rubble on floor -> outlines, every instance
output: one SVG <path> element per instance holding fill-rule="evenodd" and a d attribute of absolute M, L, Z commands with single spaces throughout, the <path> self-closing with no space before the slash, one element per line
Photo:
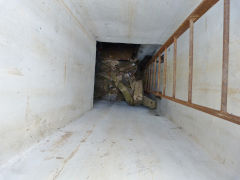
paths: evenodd
<path fill-rule="evenodd" d="M 118 55 L 112 56 L 107 56 L 108 53 L 106 51 L 98 56 L 96 66 L 95 90 L 95 94 L 94 95 L 95 99 L 103 99 L 113 101 L 126 101 L 130 105 L 143 105 L 152 109 L 156 108 L 156 101 L 144 95 L 142 75 L 138 67 L 139 61 L 131 56 L 134 53 L 126 53 L 125 49 L 125 56 L 121 55 L 121 53 L 114 53 Z M 133 52 L 133 48 L 129 50 Z M 123 57 L 126 59 L 121 59 Z"/>

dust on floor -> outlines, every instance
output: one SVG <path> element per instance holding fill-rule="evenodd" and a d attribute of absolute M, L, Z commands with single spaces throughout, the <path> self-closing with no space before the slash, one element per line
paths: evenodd
<path fill-rule="evenodd" d="M 141 107 L 130 107 L 123 103 L 111 103 L 102 101 L 95 104 L 94 109 L 86 114 L 82 117 L 47 138 L 7 164 L 0 169 L 0 179 L 3 180 L 47 180 L 63 179 L 94 180 L 148 180 L 152 179 L 171 180 L 216 180 L 227 180 L 236 178 L 232 172 L 224 166 L 215 161 L 199 146 L 193 141 L 179 128 L 170 121 L 164 117 L 152 115 L 147 108 Z"/>

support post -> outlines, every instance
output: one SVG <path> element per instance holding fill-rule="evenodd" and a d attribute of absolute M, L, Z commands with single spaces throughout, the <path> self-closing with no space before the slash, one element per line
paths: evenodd
<path fill-rule="evenodd" d="M 155 92 L 156 86 L 156 79 L 157 65 L 157 58 L 155 58 L 154 67 L 154 78 L 153 89 Z"/>
<path fill-rule="evenodd" d="M 173 69 L 173 93 L 172 91 L 173 95 L 173 98 L 175 98 L 176 92 L 176 67 L 177 53 L 177 39 L 178 38 L 174 37 L 174 54 Z"/>
<path fill-rule="evenodd" d="M 193 44 L 194 28 L 194 19 L 190 19 L 190 30 L 189 45 L 189 71 L 188 86 L 188 102 L 190 102 L 191 104 L 192 100 L 192 87 L 193 71 Z"/>
<path fill-rule="evenodd" d="M 165 49 L 164 58 L 164 84 L 163 91 L 163 95 L 165 95 L 166 91 L 166 87 L 167 73 L 167 48 Z"/>
<path fill-rule="evenodd" d="M 223 56 L 222 73 L 222 84 L 221 101 L 221 111 L 226 112 L 227 112 L 227 103 L 228 85 L 228 74 L 229 56 L 229 30 L 230 12 L 230 0 L 224 0 L 224 13 L 223 38 Z"/>
<path fill-rule="evenodd" d="M 154 89 L 154 82 L 155 76 L 154 78 L 155 70 L 155 61 L 153 61 L 152 66 L 152 92 Z"/>
<path fill-rule="evenodd" d="M 161 56 L 162 55 L 158 56 L 159 61 L 158 66 L 158 77 L 157 88 L 160 93 L 160 86 L 161 72 Z"/>
<path fill-rule="evenodd" d="M 153 72 L 153 66 L 154 65 L 150 64 L 150 86 L 149 91 L 151 94 L 152 90 L 152 80 L 153 74 L 152 76 Z"/>
<path fill-rule="evenodd" d="M 147 87 L 148 91 L 149 92 L 150 92 L 150 88 L 151 78 L 151 66 L 148 66 L 148 89 Z"/>

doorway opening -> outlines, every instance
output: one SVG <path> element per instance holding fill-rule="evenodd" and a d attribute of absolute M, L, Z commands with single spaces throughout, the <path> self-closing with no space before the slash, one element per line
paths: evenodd
<path fill-rule="evenodd" d="M 126 101 L 130 105 L 144 105 L 154 109 L 156 106 L 156 101 L 150 97 L 144 92 L 143 87 L 145 83 L 144 76 L 144 67 L 160 47 L 160 45 L 149 45 L 133 44 L 113 43 L 97 42 L 96 64 L 95 75 L 94 100 L 105 100 L 113 102 L 118 101 Z"/>

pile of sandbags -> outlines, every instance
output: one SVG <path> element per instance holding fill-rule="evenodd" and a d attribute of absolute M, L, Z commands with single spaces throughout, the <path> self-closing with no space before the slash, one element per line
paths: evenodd
<path fill-rule="evenodd" d="M 156 102 L 150 98 L 144 96 L 143 87 L 143 82 L 141 79 L 141 75 L 138 71 L 137 61 L 136 59 L 132 60 L 121 60 L 111 59 L 107 60 L 103 58 L 102 60 L 98 60 L 96 68 L 95 91 L 95 98 L 106 99 L 106 100 L 117 101 L 125 100 L 129 105 L 144 105 L 152 109 L 156 108 Z"/>

